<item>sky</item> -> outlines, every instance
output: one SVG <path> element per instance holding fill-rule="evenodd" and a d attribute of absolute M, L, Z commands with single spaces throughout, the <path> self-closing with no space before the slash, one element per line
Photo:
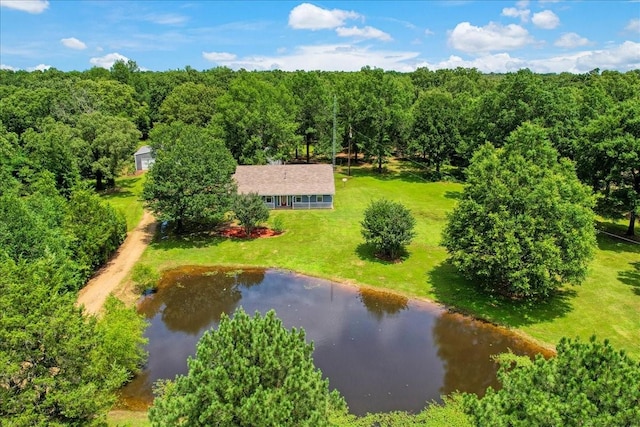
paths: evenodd
<path fill-rule="evenodd" d="M 95 67 L 109 68 L 117 60 L 134 60 L 142 70 L 163 71 L 190 68 L 201 70 L 222 66 L 252 70 L 331 70 L 354 71 L 366 66 L 408 72 L 420 67 L 435 69 L 463 67 L 500 73 L 526 68 L 539 73 L 584 73 L 594 69 L 626 71 L 640 68 L 640 0 L 531 0 L 509 1 L 496 0 L 366 1 L 224 1 L 0 0 L 0 68 L 19 70 L 42 70 L 52 67 L 62 71 L 85 70 Z"/>

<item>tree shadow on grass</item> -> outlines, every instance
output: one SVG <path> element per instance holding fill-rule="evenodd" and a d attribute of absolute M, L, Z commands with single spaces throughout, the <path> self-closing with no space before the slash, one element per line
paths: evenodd
<path fill-rule="evenodd" d="M 524 301 L 518 301 L 498 296 L 490 295 L 482 291 L 470 281 L 463 278 L 449 261 L 445 261 L 435 267 L 427 273 L 429 281 L 438 301 L 446 305 L 453 310 L 479 318 L 511 327 L 520 327 L 548 321 L 565 316 L 573 309 L 571 300 L 576 296 L 575 290 L 567 289 L 558 291 L 547 300 L 530 302 Z"/>
<path fill-rule="evenodd" d="M 360 243 L 356 249 L 356 253 L 361 260 L 366 261 L 380 263 L 378 264 L 390 265 L 402 262 L 410 255 L 406 250 L 401 253 L 399 258 L 395 260 L 391 260 L 381 257 L 377 254 L 374 246 L 366 243 Z"/>
<path fill-rule="evenodd" d="M 461 200 L 462 198 L 462 191 L 449 191 L 449 190 L 444 193 L 444 197 L 448 199 Z"/>
<path fill-rule="evenodd" d="M 640 262 L 634 262 L 629 264 L 634 268 L 632 270 L 624 271 L 618 273 L 618 278 L 621 282 L 634 288 L 633 291 L 635 294 L 640 296 Z"/>
<path fill-rule="evenodd" d="M 157 250 L 186 249 L 201 248 L 211 246 L 215 246 L 228 239 L 218 236 L 213 236 L 208 232 L 204 232 L 176 233 L 171 227 L 166 224 L 160 223 L 157 228 L 150 246 Z"/>
<path fill-rule="evenodd" d="M 640 253 L 640 244 L 630 242 L 614 237 L 601 233 L 596 234 L 598 248 L 603 251 L 611 251 L 619 253 L 627 252 L 634 253 Z"/>

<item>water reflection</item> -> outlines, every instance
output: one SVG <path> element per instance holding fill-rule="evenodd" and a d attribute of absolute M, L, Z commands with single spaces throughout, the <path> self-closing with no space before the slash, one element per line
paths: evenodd
<path fill-rule="evenodd" d="M 401 295 L 375 289 L 362 287 L 359 291 L 360 299 L 371 315 L 379 321 L 383 319 L 387 315 L 392 316 L 407 308 L 408 302 L 408 298 Z"/>
<path fill-rule="evenodd" d="M 242 272 L 220 269 L 187 268 L 165 274 L 157 293 L 144 299 L 138 308 L 151 322 L 147 330 L 149 358 L 146 371 L 122 391 L 124 405 L 134 407 L 151 403 L 151 389 L 154 381 L 187 372 L 186 357 L 194 354 L 197 340 L 207 329 L 217 326 L 222 312 L 231 313 L 241 304 L 247 312 L 275 310 L 287 328 L 302 327 L 315 345 L 314 362 L 329 379 L 331 388 L 336 388 L 343 394 L 353 413 L 399 410 L 419 411 L 428 401 L 439 400 L 441 394 L 457 390 L 480 392 L 488 385 L 495 385 L 495 366 L 489 356 L 510 348 L 518 354 L 534 354 L 537 350 L 503 330 L 450 313 L 435 305 L 409 300 L 391 293 L 343 286 L 320 280 L 273 270 L 251 270 Z"/>

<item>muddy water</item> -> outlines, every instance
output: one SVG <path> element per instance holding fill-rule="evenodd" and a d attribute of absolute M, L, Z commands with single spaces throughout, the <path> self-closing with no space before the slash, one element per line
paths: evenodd
<path fill-rule="evenodd" d="M 397 410 L 419 411 L 428 403 L 456 390 L 481 393 L 489 386 L 496 386 L 496 366 L 490 356 L 510 349 L 518 354 L 532 355 L 543 350 L 500 328 L 448 312 L 437 306 L 384 292 L 363 290 L 275 270 L 250 270 L 238 271 L 219 269 L 185 268 L 166 273 L 157 293 L 146 297 L 139 303 L 139 310 L 151 323 L 147 330 L 149 358 L 145 371 L 121 391 L 122 405 L 141 410 L 152 402 L 152 384 L 159 379 L 172 378 L 187 371 L 186 358 L 194 354 L 197 341 L 206 330 L 217 326 L 221 313 L 231 313 L 240 305 L 249 313 L 274 309 L 286 327 L 303 327 L 309 339 L 315 343 L 314 362 L 330 380 L 330 387 L 338 389 L 345 398 L 352 413 L 359 414 Z"/>

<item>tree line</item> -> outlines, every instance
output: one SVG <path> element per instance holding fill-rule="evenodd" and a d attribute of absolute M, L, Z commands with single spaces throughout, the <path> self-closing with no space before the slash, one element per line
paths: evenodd
<path fill-rule="evenodd" d="M 612 218 L 629 218 L 628 234 L 634 234 L 640 190 L 640 70 L 625 72 L 595 70 L 584 74 L 537 74 L 527 70 L 504 74 L 484 74 L 474 69 L 432 70 L 423 67 L 407 74 L 366 67 L 359 72 L 281 71 L 258 72 L 234 71 L 223 67 L 200 71 L 190 68 L 160 72 L 141 71 L 134 61 L 116 62 L 110 70 L 95 68 L 81 72 L 63 72 L 53 69 L 42 72 L 0 70 L 0 131 L 9 144 L 4 148 L 43 164 L 54 172 L 59 186 L 67 186 L 68 177 L 78 171 L 81 177 L 95 180 L 97 189 L 113 186 L 115 177 L 131 159 L 137 145 L 149 138 L 155 126 L 177 122 L 205 129 L 216 139 L 222 140 L 238 164 L 263 164 L 270 160 L 301 161 L 331 156 L 335 102 L 337 151 L 351 154 L 349 161 L 368 160 L 381 171 L 390 156 L 395 155 L 419 161 L 435 180 L 448 176 L 451 166 L 466 168 L 475 150 L 489 142 L 499 149 L 510 134 L 526 121 L 541 126 L 560 155 L 575 162 L 579 178 L 598 194 L 597 212 Z M 16 175 L 19 161 L 15 160 L 4 171 Z"/>

